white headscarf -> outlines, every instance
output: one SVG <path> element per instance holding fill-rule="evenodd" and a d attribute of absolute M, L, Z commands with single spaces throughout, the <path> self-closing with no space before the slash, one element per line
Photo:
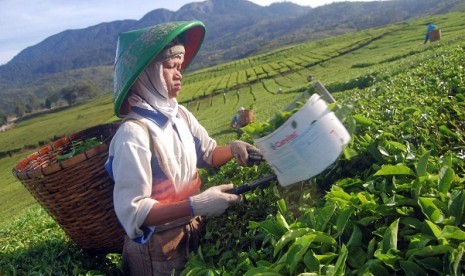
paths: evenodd
<path fill-rule="evenodd" d="M 156 110 L 167 116 L 169 120 L 173 123 L 175 117 L 178 112 L 178 103 L 176 98 L 169 98 L 167 86 L 163 74 L 163 62 L 176 57 L 180 57 L 183 62 L 184 58 L 184 47 L 181 45 L 174 45 L 169 47 L 160 53 L 157 58 L 148 65 L 142 72 L 131 89 L 132 92 L 128 99 L 128 103 L 132 106 L 136 106 L 150 110 Z"/>
<path fill-rule="evenodd" d="M 128 99 L 129 105 L 151 110 L 156 110 L 167 116 L 172 122 L 172 118 L 178 113 L 178 104 L 176 98 L 169 99 L 166 82 L 163 76 L 163 66 L 162 62 L 155 61 L 144 70 L 136 81 L 132 88 L 132 92 Z"/>

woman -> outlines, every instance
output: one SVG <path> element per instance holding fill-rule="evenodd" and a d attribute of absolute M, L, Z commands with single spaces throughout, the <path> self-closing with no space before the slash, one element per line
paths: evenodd
<path fill-rule="evenodd" d="M 170 275 L 172 271 L 179 273 L 183 268 L 189 253 L 197 244 L 200 220 L 198 216 L 219 216 L 232 204 L 240 200 L 239 196 L 227 193 L 234 185 L 226 184 L 212 187 L 200 193 L 201 182 L 197 172 L 197 167 L 218 167 L 235 157 L 237 162 L 243 166 L 247 165 L 248 152 L 258 152 L 258 149 L 243 141 L 235 141 L 226 146 L 218 146 L 190 112 L 176 101 L 182 86 L 182 72 L 194 58 L 204 38 L 205 30 L 203 23 L 196 21 L 168 23 L 120 34 L 118 44 L 115 64 L 114 89 L 115 114 L 125 119 L 113 138 L 109 150 L 109 157 L 105 167 L 115 182 L 114 197 L 115 212 L 126 233 L 122 257 L 124 273 L 135 275 Z"/>
<path fill-rule="evenodd" d="M 242 127 L 239 122 L 239 113 L 245 109 L 244 107 L 240 107 L 237 112 L 237 113 L 234 114 L 230 122 L 230 128 L 233 128 L 240 129 L 240 127 Z"/>
<path fill-rule="evenodd" d="M 430 38 L 431 32 L 435 30 L 436 28 L 435 24 L 429 23 L 427 24 L 427 28 L 425 36 L 424 44 L 426 44 Z"/>

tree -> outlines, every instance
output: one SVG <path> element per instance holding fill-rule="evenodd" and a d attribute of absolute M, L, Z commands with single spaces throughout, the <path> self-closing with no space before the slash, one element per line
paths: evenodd
<path fill-rule="evenodd" d="M 64 100 L 65 99 L 69 105 L 73 105 L 75 104 L 78 97 L 78 94 L 73 90 L 69 90 L 62 94 Z"/>
<path fill-rule="evenodd" d="M 50 109 L 51 109 L 52 103 L 50 99 L 48 98 L 46 98 L 45 103 L 45 108 Z"/>
<path fill-rule="evenodd" d="M 62 98 L 67 101 L 69 105 L 71 105 L 75 104 L 79 101 L 77 100 L 84 101 L 95 98 L 98 94 L 98 87 L 92 82 L 90 81 L 86 83 L 82 83 L 71 86 L 66 87 L 62 89 L 61 89 L 60 93 Z"/>
<path fill-rule="evenodd" d="M 46 108 L 50 109 L 52 106 L 52 105 L 57 103 L 61 96 L 60 92 L 51 91 L 53 92 L 49 93 L 47 98 L 46 99 L 45 104 Z"/>
<path fill-rule="evenodd" d="M 85 84 L 82 84 L 77 87 L 79 97 L 85 99 L 91 99 L 95 98 L 98 94 L 98 88 L 95 84 L 94 82 L 90 81 Z"/>
<path fill-rule="evenodd" d="M 15 115 L 19 118 L 23 116 L 25 114 L 26 110 L 24 103 L 21 101 L 16 101 L 15 106 Z"/>
<path fill-rule="evenodd" d="M 73 86 L 69 86 L 62 88 L 60 92 L 61 98 L 62 98 L 67 101 L 68 105 L 72 105 L 75 104 L 77 98 L 76 87 L 74 84 Z"/>
<path fill-rule="evenodd" d="M 5 114 L 1 113 L 0 114 L 0 125 L 2 125 L 6 123 L 7 123 L 7 116 Z"/>
<path fill-rule="evenodd" d="M 25 105 L 25 110 L 27 113 L 31 113 L 36 110 L 38 110 L 40 107 L 40 102 L 38 98 L 33 94 L 29 94 L 28 96 L 28 100 L 26 104 Z"/>

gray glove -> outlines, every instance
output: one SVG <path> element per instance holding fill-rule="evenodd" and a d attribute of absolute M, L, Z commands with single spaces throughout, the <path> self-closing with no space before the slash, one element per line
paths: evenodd
<path fill-rule="evenodd" d="M 244 166 L 248 166 L 253 164 L 249 164 L 248 159 L 249 152 L 250 153 L 254 152 L 256 153 L 260 153 L 260 150 L 244 141 L 237 140 L 232 142 L 231 141 L 230 147 L 231 145 L 231 151 L 236 160 L 239 165 Z"/>
<path fill-rule="evenodd" d="M 199 215 L 204 216 L 218 216 L 222 214 L 232 203 L 239 201 L 241 197 L 238 195 L 231 194 L 224 192 L 234 187 L 234 184 L 224 184 L 208 188 L 208 189 L 203 192 L 197 195 L 190 197 L 190 201 L 192 210 L 195 216 Z"/>

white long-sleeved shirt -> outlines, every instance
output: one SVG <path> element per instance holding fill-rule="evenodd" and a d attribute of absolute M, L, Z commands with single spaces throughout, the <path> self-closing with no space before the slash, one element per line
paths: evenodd
<path fill-rule="evenodd" d="M 198 192 L 200 185 L 200 180 L 197 173 L 197 167 L 209 167 L 212 163 L 212 155 L 216 145 L 216 141 L 210 137 L 205 129 L 190 112 L 182 106 L 179 106 L 179 112 L 173 123 L 161 113 L 134 107 L 132 111 L 128 114 L 112 139 L 109 149 L 109 157 L 105 166 L 107 171 L 115 182 L 114 192 L 113 196 L 115 211 L 119 220 L 129 237 L 137 242 L 144 243 L 148 240 L 156 227 L 141 227 L 153 205 L 159 202 L 173 202 L 182 200 Z M 146 125 L 146 129 L 134 121 L 135 119 Z M 146 131 L 152 136 L 150 141 Z M 151 153 L 151 143 L 155 152 Z M 185 118 L 179 113 L 184 112 Z"/>

